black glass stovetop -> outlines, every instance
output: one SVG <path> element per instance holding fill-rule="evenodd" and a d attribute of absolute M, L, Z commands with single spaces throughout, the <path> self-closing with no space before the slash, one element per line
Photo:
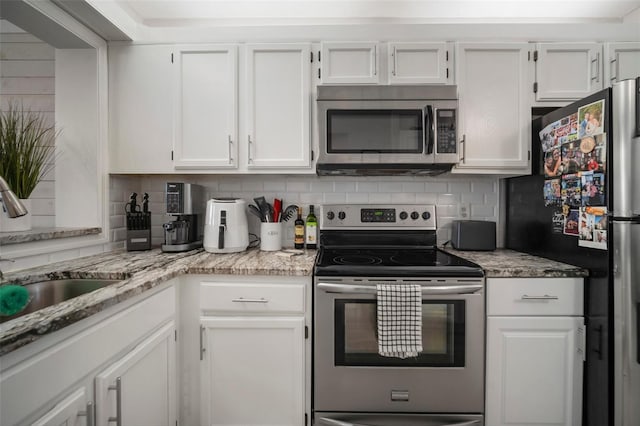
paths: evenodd
<path fill-rule="evenodd" d="M 315 276 L 360 276 L 364 277 L 389 276 L 445 277 L 449 276 L 464 277 L 483 277 L 483 271 L 478 265 L 435 248 L 397 247 L 362 248 L 357 247 L 321 247 L 315 269 Z"/>

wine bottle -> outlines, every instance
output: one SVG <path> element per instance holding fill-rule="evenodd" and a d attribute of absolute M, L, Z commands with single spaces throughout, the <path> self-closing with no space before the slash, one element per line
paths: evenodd
<path fill-rule="evenodd" d="M 309 213 L 306 218 L 306 228 L 305 226 L 306 236 L 305 238 L 306 242 L 306 249 L 317 249 L 317 219 L 314 213 L 314 205 L 310 205 L 310 209 Z"/>
<path fill-rule="evenodd" d="M 295 226 L 294 231 L 294 247 L 297 249 L 304 249 L 304 245 L 305 223 L 302 218 L 302 209 L 298 206 L 297 213 L 297 218 L 294 223 Z"/>

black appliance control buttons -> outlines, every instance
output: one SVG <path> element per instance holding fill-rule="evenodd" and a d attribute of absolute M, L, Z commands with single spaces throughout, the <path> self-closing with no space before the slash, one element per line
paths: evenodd
<path fill-rule="evenodd" d="M 413 211 L 411 214 L 411 218 L 414 220 L 416 220 L 420 217 L 418 213 L 419 212 Z"/>
<path fill-rule="evenodd" d="M 346 216 L 345 212 L 341 211 L 338 213 L 338 217 L 340 220 L 344 220 Z"/>
<path fill-rule="evenodd" d="M 423 220 L 427 220 L 430 219 L 431 216 L 430 213 L 425 211 L 425 212 L 422 213 L 422 216 Z"/>
<path fill-rule="evenodd" d="M 332 211 L 328 211 L 327 214 L 327 219 L 329 220 L 333 220 L 335 217 L 335 213 Z"/>
<path fill-rule="evenodd" d="M 407 212 L 403 211 L 399 214 L 400 219 L 402 220 L 406 220 L 408 216 Z"/>

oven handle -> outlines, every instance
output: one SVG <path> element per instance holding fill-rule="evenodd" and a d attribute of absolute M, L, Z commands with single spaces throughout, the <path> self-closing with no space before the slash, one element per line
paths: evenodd
<path fill-rule="evenodd" d="M 434 286 L 421 286 L 421 293 L 424 295 L 447 295 L 468 294 L 475 293 L 483 289 L 483 284 L 469 284 L 467 285 L 456 285 Z M 376 294 L 377 290 L 375 286 L 353 285 L 348 284 L 326 283 L 321 282 L 317 284 L 317 288 L 328 293 L 343 293 Z"/>
<path fill-rule="evenodd" d="M 352 423 L 339 420 L 322 417 L 318 419 L 320 423 L 329 426 L 370 426 L 365 424 L 359 423 Z M 444 424 L 441 426 L 473 426 L 482 424 L 480 420 L 474 420 L 470 421 L 466 421 L 453 423 Z"/>

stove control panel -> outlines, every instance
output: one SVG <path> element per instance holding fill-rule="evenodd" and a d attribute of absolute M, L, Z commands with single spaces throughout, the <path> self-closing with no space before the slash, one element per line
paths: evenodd
<path fill-rule="evenodd" d="M 436 230 L 436 221 L 435 206 L 431 205 L 366 205 L 360 204 L 354 205 L 338 204 L 322 205 L 322 214 L 320 218 L 320 229 L 364 229 L 368 228 L 377 229 L 404 229 L 408 228 Z"/>

